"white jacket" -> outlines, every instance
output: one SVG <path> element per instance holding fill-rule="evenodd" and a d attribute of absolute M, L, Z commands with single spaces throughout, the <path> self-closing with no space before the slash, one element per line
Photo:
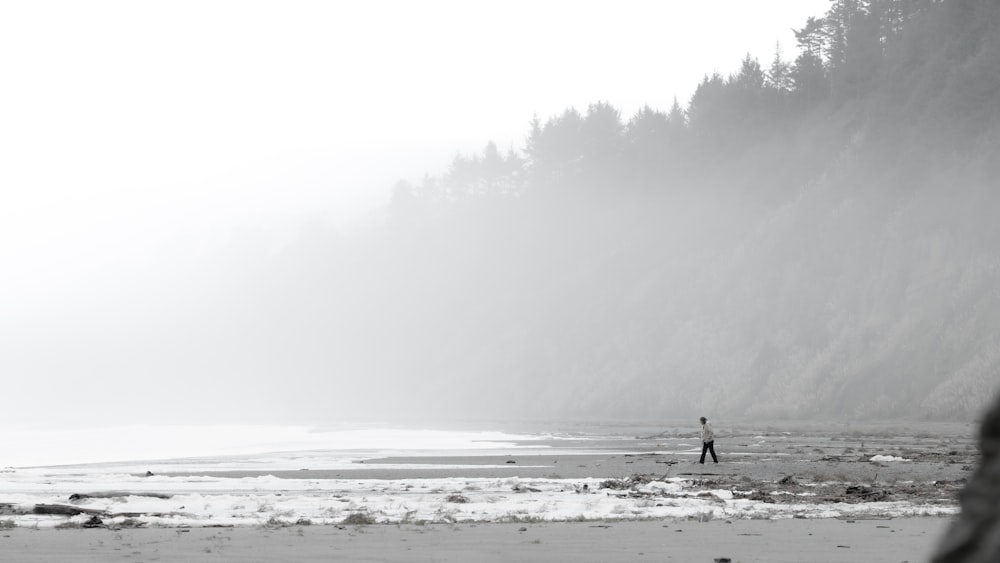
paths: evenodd
<path fill-rule="evenodd" d="M 707 422 L 703 424 L 702 433 L 702 442 L 705 443 L 714 441 L 714 433 L 711 426 L 711 422 Z"/>

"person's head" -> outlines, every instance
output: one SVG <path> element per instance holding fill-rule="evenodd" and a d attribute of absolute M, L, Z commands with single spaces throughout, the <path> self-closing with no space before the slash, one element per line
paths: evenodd
<path fill-rule="evenodd" d="M 707 423 L 707 418 L 705 417 L 700 417 L 700 422 L 703 424 Z"/>

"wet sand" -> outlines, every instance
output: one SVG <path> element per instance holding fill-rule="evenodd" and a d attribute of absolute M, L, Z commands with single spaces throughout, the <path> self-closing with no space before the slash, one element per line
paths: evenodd
<path fill-rule="evenodd" d="M 229 561 L 254 562 L 372 561 L 399 562 L 429 561 L 440 562 L 572 561 L 577 562 L 644 561 L 712 562 L 724 558 L 740 563 L 843 562 L 897 563 L 926 561 L 950 520 L 946 518 L 912 518 L 888 520 L 764 520 L 652 522 L 574 522 L 531 524 L 454 524 L 345 526 L 295 526 L 279 528 L 242 528 L 43 530 L 17 528 L 0 532 L 0 560 L 22 562 L 184 561 L 193 563 Z"/>
<path fill-rule="evenodd" d="M 810 426 L 793 433 L 780 428 L 743 425 L 717 427 L 716 449 L 721 463 L 698 464 L 700 449 L 696 428 L 681 428 L 654 435 L 655 427 L 626 428 L 636 434 L 599 439 L 565 439 L 526 443 L 537 448 L 501 455 L 485 453 L 449 455 L 368 458 L 348 469 L 314 470 L 307 467 L 291 471 L 227 471 L 199 473 L 221 477 L 253 477 L 265 475 L 291 479 L 376 479 L 469 478 L 624 479 L 634 475 L 712 481 L 716 486 L 765 487 L 789 477 L 801 482 L 825 482 L 837 485 L 864 484 L 907 493 L 907 498 L 922 498 L 951 503 L 980 458 L 971 424 L 871 425 L 833 427 Z M 900 461 L 871 461 L 878 456 Z M 168 475 L 193 475 L 188 473 L 164 473 Z"/>

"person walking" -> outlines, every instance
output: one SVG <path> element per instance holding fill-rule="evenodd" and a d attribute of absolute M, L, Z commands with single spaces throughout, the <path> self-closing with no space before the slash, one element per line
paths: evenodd
<path fill-rule="evenodd" d="M 705 462 L 706 453 L 710 452 L 714 463 L 719 463 L 714 448 L 714 433 L 711 425 L 706 417 L 701 417 L 700 421 L 702 425 L 702 439 L 703 447 L 699 463 L 704 464 Z"/>

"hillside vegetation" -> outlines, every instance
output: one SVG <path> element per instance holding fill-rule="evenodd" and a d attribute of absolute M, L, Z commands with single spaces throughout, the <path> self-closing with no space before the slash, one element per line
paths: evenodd
<path fill-rule="evenodd" d="M 309 311 L 331 319 L 319 336 L 347 389 L 389 412 L 406 404 L 426 404 L 428 412 L 484 416 L 581 417 L 672 417 L 706 413 L 722 417 L 835 417 L 965 419 L 974 416 L 1000 383 L 1000 6 L 991 0 L 834 0 L 828 13 L 803 24 L 797 58 L 762 63 L 748 56 L 733 76 L 707 75 L 685 107 L 675 101 L 667 112 L 647 107 L 627 117 L 606 101 L 530 122 L 525 147 L 504 151 L 490 143 L 480 154 L 458 156 L 443 174 L 397 184 L 384 230 L 332 247 L 330 264 L 312 279 L 329 283 L 331 299 Z M 285 256 L 296 271 L 295 247 Z"/>

